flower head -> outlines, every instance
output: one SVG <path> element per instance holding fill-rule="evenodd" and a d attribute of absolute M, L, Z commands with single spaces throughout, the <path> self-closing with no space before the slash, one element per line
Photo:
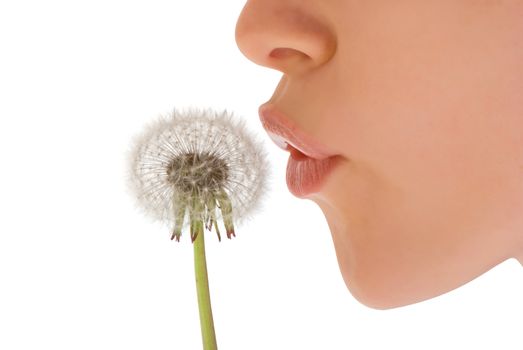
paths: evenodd
<path fill-rule="evenodd" d="M 261 198 L 267 187 L 268 165 L 267 157 L 259 143 L 247 132 L 244 122 L 236 119 L 230 114 L 192 108 L 185 112 L 180 112 L 175 109 L 171 115 L 162 116 L 148 126 L 147 130 L 136 138 L 133 148 L 130 153 L 130 183 L 141 207 L 154 218 L 170 223 L 173 227 L 171 239 L 179 240 L 182 229 L 190 225 L 193 243 L 204 222 L 209 231 L 214 226 L 221 241 L 217 221 L 223 221 L 228 237 L 235 236 L 233 222 L 239 223 L 247 217 L 260 202 Z"/>

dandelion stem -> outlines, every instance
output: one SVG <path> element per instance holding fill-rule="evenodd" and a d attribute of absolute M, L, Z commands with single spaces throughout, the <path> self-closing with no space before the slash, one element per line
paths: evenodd
<path fill-rule="evenodd" d="M 194 252 L 195 272 L 198 302 L 203 345 L 203 350 L 217 350 L 217 346 L 212 313 L 209 289 L 205 252 L 205 244 L 203 228 L 203 221 L 196 222 L 197 237 L 193 243 L 194 247 Z"/>

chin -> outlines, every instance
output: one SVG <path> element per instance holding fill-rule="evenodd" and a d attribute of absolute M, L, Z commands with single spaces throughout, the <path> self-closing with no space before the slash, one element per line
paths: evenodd
<path fill-rule="evenodd" d="M 427 280 L 427 274 L 420 270 L 423 264 L 415 266 L 410 261 L 399 258 L 404 255 L 405 251 L 396 251 L 394 247 L 372 243 L 364 239 L 355 239 L 352 230 L 341 218 L 332 206 L 319 196 L 315 196 L 314 200 L 321 208 L 326 218 L 332 237 L 339 267 L 342 277 L 349 292 L 358 302 L 372 309 L 383 310 L 396 308 L 409 305 L 432 298 L 453 288 L 441 289 L 436 278 Z"/>
<path fill-rule="evenodd" d="M 378 310 L 385 310 L 397 308 L 417 303 L 431 298 L 433 296 L 421 296 L 414 290 L 406 291 L 403 285 L 393 284 L 388 285 L 380 279 L 377 284 L 375 279 L 365 278 L 360 278 L 356 275 L 346 274 L 342 272 L 343 279 L 351 295 L 361 304 L 370 308 Z M 360 274 L 365 274 L 365 269 L 357 273 Z M 341 266 L 339 270 L 343 270 Z"/>
<path fill-rule="evenodd" d="M 366 306 L 373 309 L 382 310 L 391 309 L 405 306 L 429 299 L 437 295 L 431 293 L 431 291 L 420 285 L 419 280 L 414 276 L 405 275 L 401 268 L 378 262 L 363 258 L 359 259 L 358 253 L 353 253 L 349 250 L 340 251 L 339 247 L 336 247 L 336 253 L 341 274 L 346 286 L 350 293 L 357 301 Z"/>

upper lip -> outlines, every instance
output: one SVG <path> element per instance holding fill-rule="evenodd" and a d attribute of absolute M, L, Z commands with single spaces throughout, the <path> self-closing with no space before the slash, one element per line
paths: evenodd
<path fill-rule="evenodd" d="M 260 106 L 258 112 L 261 121 L 264 128 L 274 143 L 284 150 L 292 151 L 293 148 L 311 158 L 320 159 L 325 159 L 336 155 L 325 146 L 321 144 L 310 136 L 302 131 L 298 126 L 277 109 L 275 104 L 267 103 Z"/>

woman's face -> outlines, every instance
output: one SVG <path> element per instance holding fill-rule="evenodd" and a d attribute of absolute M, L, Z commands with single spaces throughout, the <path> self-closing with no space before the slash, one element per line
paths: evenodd
<path fill-rule="evenodd" d="M 325 215 L 332 235 L 341 272 L 347 286 L 354 297 L 369 307 L 384 309 L 415 303 L 444 293 L 462 285 L 509 258 L 523 255 L 523 1 L 420 0 L 248 0 L 236 26 L 236 41 L 241 52 L 254 63 L 282 71 L 283 78 L 270 101 L 307 134 L 337 152 L 343 161 L 328 177 L 319 191 L 306 197 L 317 203 Z"/>

